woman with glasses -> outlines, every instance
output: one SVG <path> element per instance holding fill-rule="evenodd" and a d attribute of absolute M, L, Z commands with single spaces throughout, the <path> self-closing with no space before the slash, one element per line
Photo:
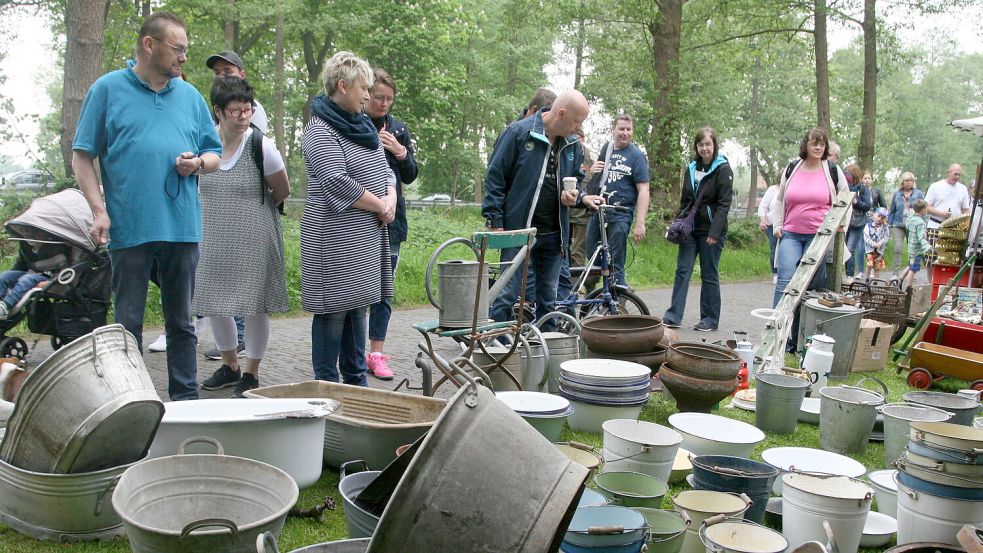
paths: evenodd
<path fill-rule="evenodd" d="M 365 345 L 367 330 L 366 308 L 393 294 L 393 281 L 387 224 L 394 221 L 397 200 L 395 177 L 387 162 L 384 144 L 370 118 L 361 112 L 374 81 L 372 69 L 366 61 L 342 50 L 329 59 L 322 74 L 324 94 L 316 97 L 312 105 L 313 117 L 303 131 L 302 147 L 307 173 L 308 189 L 301 226 L 302 306 L 314 315 L 312 323 L 312 359 L 315 377 L 320 380 L 339 381 L 339 370 L 344 384 L 367 386 Z"/>
<path fill-rule="evenodd" d="M 196 315 L 211 317 L 212 331 L 224 364 L 201 387 L 210 390 L 233 386 L 236 397 L 259 386 L 259 365 L 264 356 L 270 333 L 269 313 L 288 311 L 289 304 L 286 286 L 282 235 L 277 205 L 288 197 L 290 191 L 288 178 L 281 155 L 268 138 L 262 138 L 262 167 L 258 166 L 251 144 L 250 118 L 253 112 L 253 89 L 246 80 L 236 77 L 219 77 L 214 80 L 211 92 L 211 102 L 223 148 L 221 164 L 217 172 L 200 177 L 199 186 L 201 196 L 203 232 L 192 307 Z M 245 315 L 245 367 L 240 367 L 237 356 L 238 339 L 233 316 Z"/>
<path fill-rule="evenodd" d="M 911 212 L 913 203 L 919 199 L 924 199 L 924 194 L 916 188 L 916 179 L 912 172 L 905 172 L 901 175 L 898 190 L 894 193 L 889 210 L 888 223 L 890 227 L 891 237 L 893 244 L 893 269 L 894 277 L 898 276 L 901 270 L 902 257 L 907 238 L 906 221 L 908 216 Z"/>

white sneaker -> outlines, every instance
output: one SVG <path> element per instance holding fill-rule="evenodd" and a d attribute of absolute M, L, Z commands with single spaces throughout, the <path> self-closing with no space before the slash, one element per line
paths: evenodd
<path fill-rule="evenodd" d="M 773 274 L 772 278 L 772 282 L 773 284 L 777 284 L 777 274 Z"/>
<path fill-rule="evenodd" d="M 151 352 L 166 352 L 166 334 L 162 333 L 156 340 L 147 347 L 147 350 Z"/>

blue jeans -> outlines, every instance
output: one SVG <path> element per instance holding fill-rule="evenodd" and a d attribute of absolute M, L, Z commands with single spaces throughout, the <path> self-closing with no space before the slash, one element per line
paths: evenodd
<path fill-rule="evenodd" d="M 392 312 L 392 297 L 384 297 L 381 301 L 371 306 L 369 311 L 368 328 L 368 334 L 369 340 L 385 341 L 388 327 Z M 390 242 L 391 264 L 393 275 L 395 274 L 398 263 L 400 247 L 400 243 L 394 243 Z"/>
<path fill-rule="evenodd" d="M 347 311 L 314 315 L 312 323 L 312 362 L 316 380 L 339 382 L 339 365 L 343 384 L 367 386 L 366 371 L 365 348 L 367 319 L 365 308 L 358 308 Z"/>
<path fill-rule="evenodd" d="M 112 284 L 114 299 L 115 322 L 122 324 L 136 339 L 142 353 L 143 320 L 149 282 L 156 263 L 167 337 L 168 394 L 171 400 L 197 399 L 197 369 L 195 351 L 197 341 L 192 323 L 191 304 L 199 252 L 198 244 L 186 242 L 150 242 L 133 247 L 111 250 Z"/>
<path fill-rule="evenodd" d="M 846 263 L 845 267 L 846 271 L 846 276 L 851 277 L 858 273 L 864 272 L 865 266 L 865 248 L 863 238 L 863 226 L 859 227 L 848 227 L 845 240 L 845 248 L 851 253 L 851 257 Z"/>
<path fill-rule="evenodd" d="M 8 270 L 0 274 L 0 291 L 3 295 L 2 301 L 10 309 L 19 302 L 29 290 L 33 288 L 40 282 L 47 279 L 44 275 L 36 273 L 16 270 Z"/>
<path fill-rule="evenodd" d="M 777 307 L 786 287 L 794 274 L 802 257 L 810 245 L 815 235 L 811 234 L 800 234 L 788 231 L 784 231 L 778 245 L 777 280 L 773 301 L 773 307 Z M 818 268 L 808 288 L 810 290 L 822 287 L 825 282 L 825 264 L 824 257 L 820 256 L 818 262 Z"/>
<path fill-rule="evenodd" d="M 607 234 L 609 253 L 611 260 L 611 270 L 616 283 L 628 287 L 624 273 L 625 267 L 627 241 L 631 225 L 631 220 L 615 220 L 607 219 Z M 587 230 L 587 242 L 588 256 L 592 254 L 600 240 L 599 218 L 595 215 L 591 217 Z"/>
<path fill-rule="evenodd" d="M 769 241 L 770 251 L 770 262 L 769 262 L 771 269 L 773 275 L 777 275 L 776 254 L 778 239 L 774 234 L 774 228 L 771 224 L 766 227 L 765 233 Z"/>
<path fill-rule="evenodd" d="M 555 310 L 557 290 L 562 256 L 560 232 L 538 234 L 531 252 L 529 271 L 536 294 L 536 320 Z M 522 275 L 521 270 L 515 273 L 500 295 L 493 302 L 490 314 L 495 321 L 513 321 L 513 306 L 519 295 Z M 511 261 L 517 254 L 520 249 L 510 248 L 502 251 L 501 261 Z M 544 332 L 555 329 L 555 321 L 551 320 L 543 327 Z"/>
<path fill-rule="evenodd" d="M 685 308 L 690 280 L 697 256 L 700 260 L 701 273 L 700 322 L 709 327 L 716 329 L 719 325 L 721 302 L 718 266 L 726 237 L 725 235 L 712 246 L 706 243 L 707 235 L 694 233 L 682 244 L 678 248 L 675 277 L 670 307 L 665 313 L 664 320 L 678 325 L 682 320 Z"/>

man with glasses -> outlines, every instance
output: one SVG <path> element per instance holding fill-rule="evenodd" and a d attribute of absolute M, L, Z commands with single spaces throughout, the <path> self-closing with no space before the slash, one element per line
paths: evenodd
<path fill-rule="evenodd" d="M 403 185 L 411 183 L 417 178 L 418 169 L 413 152 L 412 137 L 405 123 L 393 117 L 390 112 L 396 98 L 397 88 L 391 76 L 384 69 L 374 68 L 374 85 L 369 91 L 370 97 L 364 108 L 365 114 L 370 117 L 379 133 L 389 167 L 396 177 L 397 200 L 395 218 L 388 226 L 392 271 L 396 271 L 401 243 L 406 240 L 408 232 Z M 388 357 L 383 352 L 392 306 L 392 299 L 385 297 L 379 303 L 370 306 L 369 323 L 369 332 L 370 351 L 367 356 L 368 373 L 382 380 L 391 380 L 394 374 L 388 364 Z"/>
<path fill-rule="evenodd" d="M 967 188 L 959 182 L 963 174 L 963 168 L 958 164 L 952 164 L 948 169 L 946 178 L 931 184 L 926 194 L 925 199 L 928 204 L 927 212 L 929 217 L 927 224 L 929 229 L 938 228 L 942 222 L 950 217 L 968 214 L 970 209 L 970 201 Z"/>
<path fill-rule="evenodd" d="M 206 102 L 194 87 L 180 78 L 188 56 L 186 26 L 178 16 L 160 10 L 147 17 L 140 28 L 135 62 L 129 62 L 127 68 L 105 74 L 92 85 L 84 101 L 73 144 L 73 170 L 95 218 L 89 234 L 96 244 L 109 244 L 111 261 L 115 319 L 134 335 L 142 352 L 143 318 L 151 272 L 156 264 L 167 336 L 168 391 L 171 400 L 197 399 L 196 339 L 191 320 L 191 304 L 201 231 L 201 211 L 195 175 L 218 170 L 222 148 Z M 94 166 L 98 157 L 102 189 Z"/>

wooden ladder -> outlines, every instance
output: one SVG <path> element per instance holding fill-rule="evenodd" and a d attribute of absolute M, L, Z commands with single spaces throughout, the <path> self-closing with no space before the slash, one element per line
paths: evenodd
<path fill-rule="evenodd" d="M 778 304 L 774 310 L 759 310 L 771 312 L 765 317 L 767 322 L 755 354 L 755 365 L 760 370 L 781 369 L 784 365 L 785 345 L 790 335 L 794 312 L 820 265 L 825 262 L 825 256 L 837 234 L 837 228 L 843 225 L 851 211 L 854 193 L 847 190 L 838 194 L 810 245 L 804 254 L 794 274 L 786 287 Z"/>

